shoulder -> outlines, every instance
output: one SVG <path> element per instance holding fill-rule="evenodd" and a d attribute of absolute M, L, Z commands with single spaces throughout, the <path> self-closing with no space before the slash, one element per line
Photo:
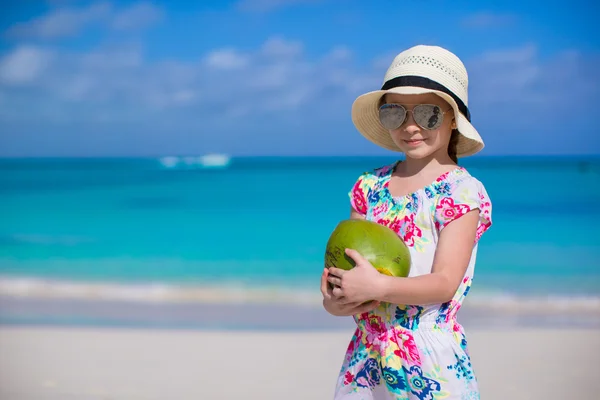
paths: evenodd
<path fill-rule="evenodd" d="M 441 230 L 451 222 L 471 211 L 478 210 L 479 215 L 478 232 L 478 238 L 492 225 L 492 203 L 485 186 L 480 180 L 473 176 L 465 168 L 461 168 L 444 177 L 436 182 L 435 189 L 436 193 L 435 216 L 435 223 L 437 228 Z"/>
<path fill-rule="evenodd" d="M 353 186 L 356 189 L 367 190 L 375 185 L 376 183 L 390 175 L 396 163 L 396 162 L 382 166 L 381 166 L 362 172 L 356 179 Z"/>
<path fill-rule="evenodd" d="M 389 175 L 392 171 L 396 163 L 392 163 L 386 165 L 377 167 L 370 170 L 366 171 L 359 175 L 358 179 L 367 182 L 376 181 L 380 179 L 384 178 Z"/>
<path fill-rule="evenodd" d="M 489 199 L 487 191 L 484 184 L 478 179 L 469 173 L 469 171 L 462 167 L 456 169 L 443 175 L 432 185 L 430 197 L 437 197 L 438 201 L 445 198 L 459 198 L 462 196 L 474 195 L 475 194 L 484 196 Z"/>
<path fill-rule="evenodd" d="M 367 210 L 368 199 L 377 188 L 379 183 L 391 173 L 396 163 L 396 162 L 371 169 L 360 174 L 356 179 L 348 195 L 349 195 L 353 208 L 363 215 L 366 214 Z"/>

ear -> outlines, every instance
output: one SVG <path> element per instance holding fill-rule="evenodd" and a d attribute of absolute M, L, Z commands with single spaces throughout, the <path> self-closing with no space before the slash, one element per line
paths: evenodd
<path fill-rule="evenodd" d="M 454 118 L 451 123 L 451 129 L 457 129 L 456 121 Z"/>

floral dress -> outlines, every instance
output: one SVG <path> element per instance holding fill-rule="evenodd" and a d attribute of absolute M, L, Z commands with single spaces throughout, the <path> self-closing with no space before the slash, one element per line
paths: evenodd
<path fill-rule="evenodd" d="M 399 305 L 383 303 L 373 311 L 353 316 L 357 326 L 344 358 L 335 391 L 335 399 L 432 399 L 479 399 L 478 385 L 471 364 L 463 327 L 456 321 L 456 315 L 470 288 L 473 276 L 478 242 L 483 233 L 491 226 L 491 203 L 483 184 L 460 166 L 442 176 L 426 187 L 401 197 L 393 198 L 388 189 L 389 181 L 397 162 L 361 175 L 349 193 L 350 201 L 354 208 L 368 219 L 387 226 L 397 232 L 407 245 L 411 256 L 410 277 L 430 273 L 440 232 L 447 224 L 472 210 L 477 209 L 480 215 L 476 237 L 467 271 L 452 300 L 442 304 L 418 305 Z"/>

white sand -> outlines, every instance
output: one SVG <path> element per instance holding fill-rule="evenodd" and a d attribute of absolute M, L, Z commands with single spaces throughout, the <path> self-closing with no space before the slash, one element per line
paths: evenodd
<path fill-rule="evenodd" d="M 343 355 L 352 332 L 309 333 L 257 332 L 150 331 L 146 330 L 15 328 L 5 327 L 0 330 L 0 399 L 4 400 L 137 399 L 193 400 L 244 399 L 330 399 Z M 599 359 L 600 355 L 600 332 L 593 330 L 515 329 L 500 332 L 475 330 L 467 331 L 474 365 L 484 400 L 503 399 L 600 399 Z"/>

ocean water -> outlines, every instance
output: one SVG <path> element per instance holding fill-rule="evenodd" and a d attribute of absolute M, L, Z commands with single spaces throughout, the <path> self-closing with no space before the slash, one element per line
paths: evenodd
<path fill-rule="evenodd" d="M 208 303 L 320 304 L 319 282 L 326 240 L 338 221 L 349 216 L 348 192 L 361 172 L 395 161 L 391 158 L 332 157 L 328 158 L 233 158 L 228 166 L 208 168 L 184 158 L 168 163 L 159 158 L 118 159 L 0 159 L 0 295 L 5 298 L 36 299 L 52 298 L 85 300 Z M 597 312 L 600 308 L 600 184 L 600 158 L 502 157 L 479 157 L 460 161 L 470 172 L 484 183 L 493 202 L 493 225 L 480 242 L 474 282 L 470 295 L 472 304 L 514 307 L 586 307 Z"/>

